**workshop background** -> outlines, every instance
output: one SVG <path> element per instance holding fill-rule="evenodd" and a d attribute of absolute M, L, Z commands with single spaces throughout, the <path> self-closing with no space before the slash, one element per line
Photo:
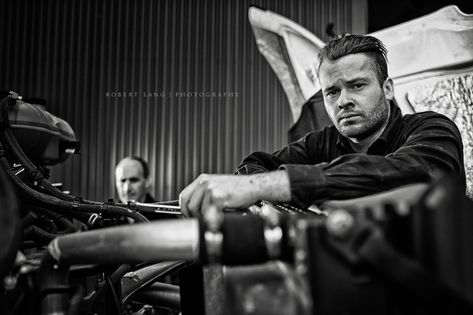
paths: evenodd
<path fill-rule="evenodd" d="M 70 123 L 81 144 L 81 153 L 62 164 L 51 168 L 51 181 L 59 181 L 74 195 L 97 200 L 115 199 L 114 167 L 123 156 L 139 155 L 149 162 L 153 186 L 152 194 L 159 200 L 176 199 L 181 189 L 200 173 L 232 173 L 243 157 L 254 151 L 273 151 L 287 143 L 287 131 L 292 124 L 290 111 L 284 92 L 269 65 L 258 51 L 247 16 L 250 4 L 270 10 L 299 23 L 324 41 L 330 40 L 325 29 L 332 22 L 336 33 L 364 34 L 424 15 L 449 4 L 457 4 L 463 12 L 473 13 L 472 4 L 467 1 L 406 1 L 386 2 L 362 0 L 230 0 L 226 1 L 214 0 L 73 1 L 8 0 L 0 2 L 0 10 L 4 18 L 0 20 L 0 90 L 13 90 L 25 96 L 44 99 L 48 111 Z"/>

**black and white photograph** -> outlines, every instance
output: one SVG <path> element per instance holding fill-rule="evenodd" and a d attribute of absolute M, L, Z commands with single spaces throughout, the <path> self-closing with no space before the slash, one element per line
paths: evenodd
<path fill-rule="evenodd" d="M 473 314 L 473 1 L 463 0 L 290 0 L 4 0 L 0 4 L 0 231 L 4 244 L 0 250 L 0 315 L 388 315 Z"/>

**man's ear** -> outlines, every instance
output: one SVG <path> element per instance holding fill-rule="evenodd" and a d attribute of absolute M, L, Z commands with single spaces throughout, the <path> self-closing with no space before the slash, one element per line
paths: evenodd
<path fill-rule="evenodd" d="M 383 85 L 383 89 L 386 99 L 388 99 L 390 101 L 394 99 L 394 85 L 392 79 L 388 77 L 385 81 Z"/>
<path fill-rule="evenodd" d="M 151 188 L 152 184 L 151 178 L 149 176 L 147 179 L 146 177 L 145 183 L 145 187 L 147 192 L 149 192 Z"/>

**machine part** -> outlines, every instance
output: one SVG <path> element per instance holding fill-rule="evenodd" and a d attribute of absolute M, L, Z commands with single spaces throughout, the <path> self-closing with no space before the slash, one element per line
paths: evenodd
<path fill-rule="evenodd" d="M 30 240 L 34 239 L 39 245 L 46 245 L 56 237 L 60 235 L 56 234 L 55 234 L 48 232 L 37 226 L 33 225 L 24 230 L 23 235 L 23 239 L 26 240 Z"/>
<path fill-rule="evenodd" d="M 422 314 L 435 308 L 467 315 L 472 309 L 461 293 L 451 291 L 444 283 L 433 280 L 433 275 L 412 257 L 408 257 L 388 242 L 383 227 L 393 219 L 392 215 L 402 217 L 411 216 L 413 212 L 395 211 L 395 207 L 385 205 L 383 214 L 367 210 L 334 211 L 327 217 L 273 216 L 274 212 L 268 213 L 266 218 L 251 216 L 224 215 L 220 230 L 222 234 L 222 252 L 221 261 L 231 270 L 231 265 L 248 265 L 262 263 L 272 259 L 265 235 L 265 229 L 279 227 L 283 232 L 281 240 L 281 257 L 287 257 L 287 250 L 295 254 L 295 271 L 284 272 L 275 278 L 270 276 L 265 280 L 250 272 L 246 278 L 239 275 L 231 276 L 225 280 L 228 289 L 225 294 L 229 307 L 228 314 L 305 314 L 316 313 L 327 314 L 349 312 L 356 314 L 374 313 L 389 314 L 408 311 L 414 301 L 413 311 Z M 193 260 L 198 258 L 208 262 L 206 244 L 202 242 L 206 227 L 195 219 L 173 220 L 109 228 L 59 237 L 50 244 L 48 251 L 55 264 L 46 259 L 40 273 L 41 277 L 48 277 L 47 286 L 43 290 L 43 309 L 59 311 L 71 290 L 68 282 L 63 283 L 65 270 L 60 266 L 88 263 L 100 264 L 115 263 L 131 263 L 169 259 Z M 143 268 L 137 282 L 133 283 L 134 274 L 130 273 L 130 286 L 123 289 L 125 303 L 144 290 L 142 297 L 159 301 L 160 295 L 145 288 L 155 280 L 160 268 L 171 267 L 171 263 Z M 126 268 L 106 279 L 112 296 L 109 300 L 121 307 L 122 303 L 115 298 L 119 294 L 114 277 L 120 279 Z M 435 192 L 425 199 L 428 206 L 437 202 L 431 202 L 449 194 Z M 294 292 L 312 297 L 293 301 Z M 375 195 L 373 206 L 379 207 L 380 197 Z M 272 301 L 284 302 L 275 309 Z M 425 305 L 435 296 L 435 303 Z M 280 286 L 282 280 L 284 285 L 277 290 L 277 282 Z"/>
<path fill-rule="evenodd" d="M 473 255 L 473 235 L 471 227 L 473 223 L 473 201 L 465 196 L 453 178 L 442 178 L 432 184 L 422 197 L 421 201 L 412 209 L 412 225 L 411 223 L 414 256 L 428 272 L 435 274 L 438 279 L 456 291 L 462 293 L 473 305 Z"/>
<path fill-rule="evenodd" d="M 264 220 L 258 216 L 244 216 L 233 214 L 227 214 L 224 218 L 222 225 L 223 242 L 222 243 L 222 254 L 221 263 L 227 265 L 241 265 L 261 263 L 267 261 L 268 257 L 268 252 L 264 236 Z"/>
<path fill-rule="evenodd" d="M 268 204 L 264 204 L 262 207 L 261 215 L 265 223 L 264 232 L 264 237 L 269 259 L 276 259 L 280 258 L 281 254 L 281 245 L 283 234 L 280 224 L 279 216 L 277 210 L 273 208 Z"/>
<path fill-rule="evenodd" d="M 138 302 L 154 305 L 158 305 L 163 308 L 170 308 L 176 310 L 180 310 L 181 305 L 180 302 L 180 295 L 179 286 L 163 283 L 154 283 L 146 288 L 140 291 L 134 296 L 134 300 Z"/>
<path fill-rule="evenodd" d="M 147 212 L 163 214 L 170 214 L 177 215 L 181 216 L 182 214 L 181 209 L 179 205 L 174 205 L 155 203 L 145 203 L 135 202 L 136 206 L 136 209 L 142 212 Z"/>
<path fill-rule="evenodd" d="M 139 222 L 148 222 L 148 220 L 141 214 L 131 210 L 113 205 L 105 204 L 107 203 L 97 204 L 85 204 L 77 202 L 73 202 L 65 201 L 49 195 L 42 193 L 31 188 L 20 180 L 17 177 L 11 169 L 7 159 L 0 154 L 0 161 L 1 165 L 6 172 L 10 179 L 17 187 L 21 192 L 25 194 L 29 199 L 34 200 L 53 209 L 64 210 L 76 212 L 89 212 L 110 213 L 127 216 Z"/>
<path fill-rule="evenodd" d="M 344 210 L 336 210 L 331 212 L 327 219 L 326 225 L 329 232 L 334 236 L 338 238 L 344 238 L 348 236 L 352 229 L 355 223 L 353 216 L 348 212 Z"/>
<path fill-rule="evenodd" d="M 71 289 L 69 282 L 69 266 L 65 265 L 60 265 L 51 255 L 47 254 L 42 259 L 38 276 L 39 290 L 41 302 L 41 315 L 66 315 L 67 313 L 69 301 L 69 296 Z"/>
<path fill-rule="evenodd" d="M 101 283 L 95 291 L 95 293 L 89 298 L 91 299 L 86 299 L 85 304 L 86 302 L 86 307 L 90 312 L 94 312 L 94 311 L 98 306 L 105 298 L 107 290 L 113 287 L 117 287 L 121 281 L 123 276 L 131 270 L 132 266 L 129 264 L 124 264 L 120 266 L 111 274 L 110 279 L 111 284 L 107 281 L 102 281 Z"/>
<path fill-rule="evenodd" d="M 10 152 L 10 154 L 20 161 L 30 171 L 36 170 L 35 164 L 29 159 L 21 148 L 12 132 L 9 115 L 9 108 L 15 106 L 18 96 L 12 96 L 11 94 L 1 99 L 0 104 L 0 122 L 3 128 L 2 127 L 1 139 L 7 146 Z M 41 174 L 38 175 L 41 176 Z"/>
<path fill-rule="evenodd" d="M 137 224 L 106 228 L 92 231 L 88 231 L 78 234 L 68 234 L 55 239 L 48 245 L 48 252 L 61 264 L 115 263 L 137 263 L 145 261 L 176 260 L 191 260 L 199 258 L 199 222 L 195 219 L 187 219 L 185 220 L 163 220 L 146 224 Z"/>
<path fill-rule="evenodd" d="M 251 266 L 237 266 L 224 268 L 225 282 L 225 291 L 224 310 L 223 314 L 234 315 L 308 315 L 312 314 L 311 309 L 310 292 L 304 289 L 299 278 L 294 272 L 292 267 L 279 261 L 275 261 L 267 263 Z"/>
<path fill-rule="evenodd" d="M 183 315 L 191 314 L 194 315 L 206 315 L 207 294 L 206 296 L 208 286 L 205 285 L 205 276 L 204 269 L 201 263 L 197 261 L 189 263 L 188 267 L 182 268 L 179 272 L 181 302 L 181 310 Z M 211 288 L 212 290 L 217 286 L 213 282 Z M 218 265 L 210 265 L 211 269 Z M 215 315 L 221 315 L 218 311 Z M 219 274 L 215 272 L 214 274 Z"/>
<path fill-rule="evenodd" d="M 343 314 L 428 314 L 436 313 L 469 314 L 473 313 L 473 302 L 470 289 L 473 284 L 471 266 L 473 261 L 471 233 L 459 228 L 459 222 L 465 221 L 470 225 L 473 220 L 471 201 L 461 194 L 454 182 L 442 178 L 442 188 L 436 189 L 423 187 L 417 201 L 405 209 L 401 205 L 402 211 L 392 204 L 394 196 L 399 196 L 399 188 L 392 191 L 393 196 L 384 193 L 384 203 L 378 194 L 373 197 L 372 210 L 366 200 L 364 209 L 354 205 L 351 210 L 334 210 L 324 222 L 299 221 L 298 233 L 305 236 L 308 245 L 296 248 L 296 270 L 307 272 L 306 276 L 310 281 L 314 314 Z M 427 204 L 431 197 L 437 200 L 433 203 L 439 207 L 425 209 L 423 204 Z M 463 254 L 457 259 L 447 259 L 458 252 Z M 451 248 L 453 243 L 465 249 Z M 398 241 L 402 234 L 403 242 Z M 407 195 L 408 200 L 413 196 Z"/>
<path fill-rule="evenodd" d="M 160 284 L 154 283 L 157 279 L 162 278 L 167 275 L 177 270 L 186 265 L 186 262 L 180 261 L 175 262 L 173 261 L 168 261 L 155 264 L 139 269 L 135 271 L 131 271 L 124 275 L 122 281 L 122 303 L 126 304 L 128 301 L 135 293 L 144 289 L 151 285 L 151 286 L 155 286 L 154 291 L 158 288 Z"/>
<path fill-rule="evenodd" d="M 372 230 L 358 250 L 361 260 L 368 263 L 372 269 L 386 277 L 387 281 L 399 285 L 404 294 L 408 295 L 416 301 L 416 304 L 428 314 L 435 312 L 443 314 L 473 314 L 473 304 L 466 299 L 463 295 L 456 292 L 444 283 L 440 282 L 422 266 L 419 262 L 399 254 L 386 240 L 382 232 L 379 228 L 373 226 Z"/>
<path fill-rule="evenodd" d="M 39 106 L 27 103 L 17 98 L 14 105 L 9 107 L 8 116 L 14 137 L 18 140 L 21 148 L 30 159 L 41 165 L 52 165 L 62 162 L 79 150 L 79 143 L 76 138 L 74 132 L 68 123 L 43 109 Z"/>
<path fill-rule="evenodd" d="M 414 184 L 406 185 L 383 192 L 362 197 L 345 200 L 328 200 L 322 203 L 319 207 L 329 212 L 330 212 L 336 209 L 341 209 L 359 212 L 369 208 L 375 218 L 380 220 L 384 214 L 384 206 L 387 204 L 392 204 L 395 208 L 396 213 L 400 215 L 407 215 L 411 206 L 419 202 L 423 194 L 428 188 L 430 184 L 424 183 L 416 183 Z"/>
<path fill-rule="evenodd" d="M 216 263 L 222 260 L 222 256 L 223 236 L 222 232 L 223 216 L 223 212 L 218 210 L 215 206 L 212 206 L 207 209 L 202 209 L 203 217 L 203 221 L 205 230 L 204 235 L 205 246 L 208 262 L 212 263 Z"/>
<path fill-rule="evenodd" d="M 216 263 L 220 261 L 221 261 L 222 256 L 222 252 L 223 236 L 221 232 L 205 231 L 204 234 L 205 245 L 206 251 L 206 256 L 209 263 Z"/>
<path fill-rule="evenodd" d="M 75 289 L 71 297 L 69 302 L 70 306 L 69 305 L 68 315 L 80 315 L 80 305 L 85 293 L 85 289 L 80 285 L 78 285 Z"/>
<path fill-rule="evenodd" d="M 18 206 L 16 196 L 7 177 L 3 169 L 0 168 L 0 234 L 2 241 L 2 245 L 0 248 L 0 281 L 7 274 L 15 259 L 19 245 L 21 233 L 20 228 L 20 224 L 21 222 L 18 213 Z"/>
<path fill-rule="evenodd" d="M 178 220 L 166 220 L 145 224 L 139 224 L 108 228 L 76 234 L 70 234 L 56 238 L 51 242 L 41 263 L 39 274 L 40 292 L 42 299 L 42 314 L 65 314 L 70 287 L 68 280 L 69 266 L 73 264 L 96 263 L 100 264 L 121 263 L 130 263 L 171 259 L 195 260 L 199 255 L 199 225 L 196 219 Z M 109 278 L 110 287 L 113 288 L 113 282 Z"/>
<path fill-rule="evenodd" d="M 76 232 L 77 230 L 73 224 L 64 216 L 44 208 L 34 206 L 29 209 L 34 212 L 29 212 L 25 218 L 25 219 L 34 218 L 30 224 L 26 225 L 27 221 L 23 220 L 23 240 L 34 240 L 39 245 L 46 245 L 53 239 L 58 236 L 70 233 Z M 40 215 L 36 214 L 37 211 Z"/>
<path fill-rule="evenodd" d="M 76 201 L 74 197 L 63 192 L 58 189 L 47 180 L 36 166 L 28 157 L 20 146 L 14 133 L 10 121 L 9 104 L 11 103 L 10 107 L 15 108 L 20 101 L 21 97 L 17 93 L 11 92 L 0 101 L 0 125 L 3 127 L 0 134 L 0 138 L 8 148 L 9 154 L 24 166 L 28 176 L 33 180 L 35 184 L 39 185 L 48 193 L 60 199 L 68 201 Z M 42 111 L 42 109 L 28 107 L 27 105 L 33 106 L 34 105 L 23 103 L 26 107 L 22 107 L 34 112 L 38 110 Z M 34 119 L 38 117 L 30 113 L 29 118 L 34 118 L 29 122 L 32 126 L 36 125 Z M 87 204 L 100 204 L 98 202 L 82 199 L 81 202 Z M 32 143 L 36 146 L 32 140 L 36 137 L 28 137 L 24 139 L 27 143 Z M 70 129 L 72 135 L 74 134 L 66 122 L 60 122 L 61 125 L 67 125 L 66 129 Z M 79 144 L 75 139 L 73 146 L 78 148 Z M 62 121 L 56 117 L 46 112 L 47 116 L 51 116 L 57 120 Z M 72 152 L 70 149 L 66 149 L 66 153 L 70 154 Z"/>

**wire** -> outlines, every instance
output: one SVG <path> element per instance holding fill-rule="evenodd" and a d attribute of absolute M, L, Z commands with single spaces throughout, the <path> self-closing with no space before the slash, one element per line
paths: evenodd
<path fill-rule="evenodd" d="M 107 283 L 110 289 L 114 302 L 117 311 L 117 315 L 121 313 L 121 303 L 116 292 L 114 284 L 113 284 L 109 275 L 107 275 L 106 278 Z"/>
<path fill-rule="evenodd" d="M 24 230 L 23 237 L 24 240 L 28 240 L 30 239 L 40 244 L 41 245 L 46 245 L 55 238 L 61 235 L 62 234 L 56 234 L 48 232 L 39 227 L 35 225 L 32 225 Z"/>
<path fill-rule="evenodd" d="M 33 200 L 35 200 L 55 209 L 61 210 L 65 209 L 71 211 L 87 212 L 108 213 L 130 217 L 138 222 L 149 222 L 149 220 L 141 214 L 137 212 L 129 210 L 129 209 L 103 203 L 98 205 L 82 204 L 78 202 L 70 202 L 59 199 L 34 190 L 17 178 L 17 177 L 10 168 L 8 161 L 3 155 L 0 148 L 0 162 L 7 174 L 16 186 L 28 197 Z"/>
<path fill-rule="evenodd" d="M 103 282 L 98 288 L 95 293 L 90 299 L 88 303 L 87 309 L 92 310 L 97 306 L 97 304 L 102 298 L 106 292 L 107 286 Z M 132 268 L 130 264 L 124 264 L 120 266 L 112 273 L 112 274 L 110 278 L 112 283 L 112 284 L 117 283 L 121 280 L 124 275 L 129 272 Z"/>
<path fill-rule="evenodd" d="M 38 212 L 50 218 L 60 226 L 64 228 L 57 233 L 72 233 L 77 231 L 73 224 L 63 215 L 39 206 L 31 206 L 31 211 L 36 212 Z"/>

